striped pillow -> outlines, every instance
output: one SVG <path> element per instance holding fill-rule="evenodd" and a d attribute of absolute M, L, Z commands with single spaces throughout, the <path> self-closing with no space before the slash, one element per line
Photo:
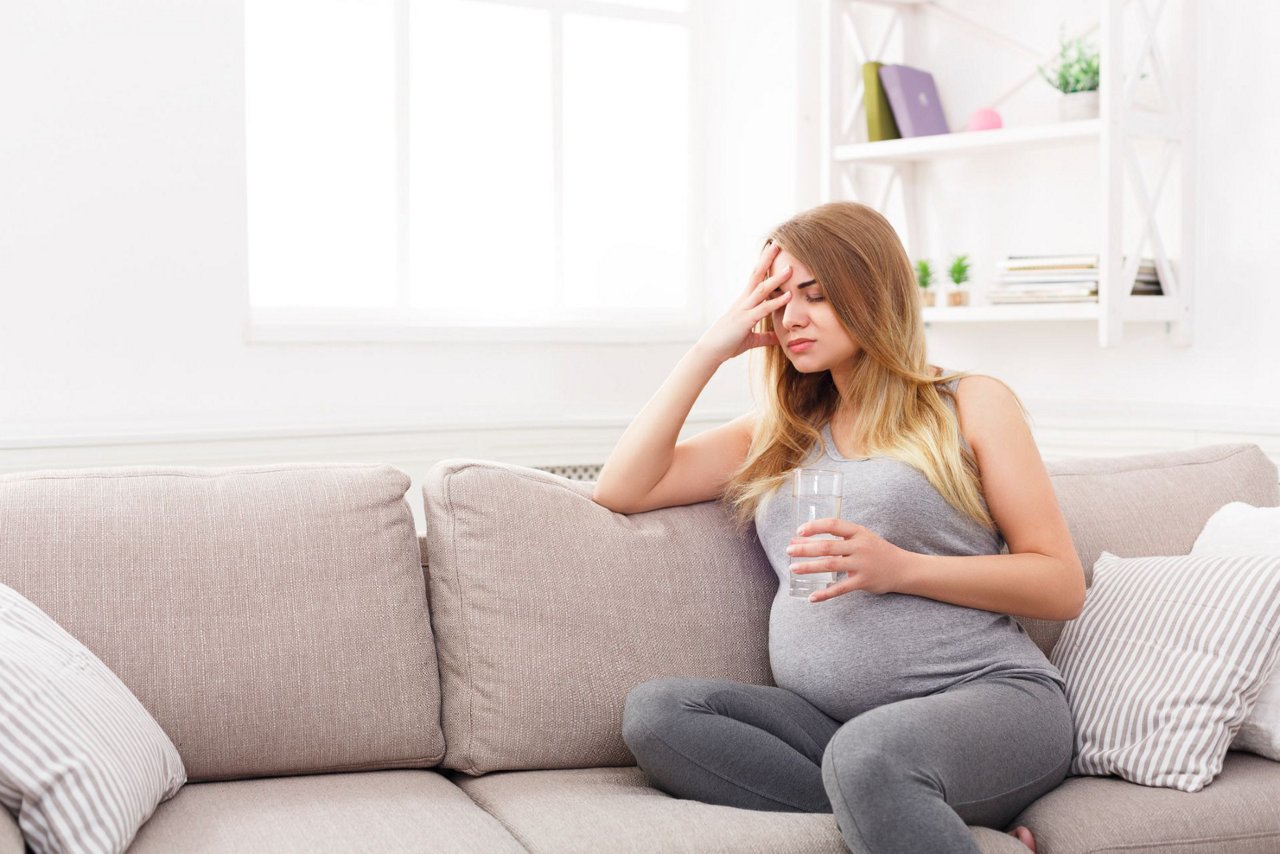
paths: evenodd
<path fill-rule="evenodd" d="M 31 601 L 0 583 L 0 801 L 16 818 L 29 846 L 37 852 L 123 852 L 160 802 L 174 796 L 186 780 L 184 765 L 173 743 L 131 692 L 107 666 Z"/>
<path fill-rule="evenodd" d="M 1280 654 L 1280 556 L 1183 556 L 1122 558 L 1104 551 L 1098 560 L 1082 614 L 1066 626 L 1050 658 L 1063 675 L 1076 730 L 1072 775 L 1116 775 L 1134 783 L 1197 792 L 1220 772 L 1230 741 L 1257 700 L 1265 678 Z"/>

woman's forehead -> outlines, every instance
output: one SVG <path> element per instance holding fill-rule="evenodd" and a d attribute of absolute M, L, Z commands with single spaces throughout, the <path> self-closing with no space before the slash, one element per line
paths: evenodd
<path fill-rule="evenodd" d="M 812 278 L 808 269 L 784 249 L 779 251 L 773 261 L 768 275 L 773 275 L 788 265 L 792 266 L 792 274 L 788 282 L 799 282 Z"/>

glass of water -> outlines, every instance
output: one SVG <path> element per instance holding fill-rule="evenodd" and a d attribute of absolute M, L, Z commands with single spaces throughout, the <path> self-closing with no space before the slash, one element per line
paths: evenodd
<path fill-rule="evenodd" d="M 825 518 L 840 518 L 843 489 L 842 472 L 812 468 L 799 468 L 794 471 L 792 491 L 794 502 L 793 532 L 803 524 Z M 807 598 L 812 593 L 830 586 L 845 577 L 845 573 L 832 571 L 800 574 L 791 571 L 789 596 Z M 788 556 L 791 563 L 797 564 L 813 560 L 824 559 L 829 556 Z M 837 535 L 823 533 L 804 537 L 809 540 L 840 539 Z"/>

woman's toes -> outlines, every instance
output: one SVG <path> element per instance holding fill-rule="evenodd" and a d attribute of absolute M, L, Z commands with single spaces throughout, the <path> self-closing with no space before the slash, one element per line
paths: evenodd
<path fill-rule="evenodd" d="M 1036 845 L 1033 834 L 1027 827 L 1019 825 L 1009 833 L 1029 848 L 1032 852 L 1036 852 Z"/>

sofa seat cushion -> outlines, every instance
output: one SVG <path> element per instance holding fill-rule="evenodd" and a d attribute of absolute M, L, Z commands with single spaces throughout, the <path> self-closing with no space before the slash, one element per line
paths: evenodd
<path fill-rule="evenodd" d="M 1208 786 L 1196 793 L 1133 784 L 1116 777 L 1068 777 L 1063 784 L 1028 807 L 1015 821 L 1032 829 L 1041 854 L 1085 854 L 1089 852 L 1159 851 L 1163 854 L 1202 854 L 1221 851 L 1245 854 L 1280 851 L 1280 764 L 1249 753 L 1229 751 L 1221 773 Z"/>
<path fill-rule="evenodd" d="M 472 799 L 501 822 L 530 852 L 552 854 L 611 852 L 733 852 L 737 854 L 848 854 L 832 814 L 756 811 L 676 798 L 650 786 L 638 766 L 559 770 L 494 772 L 476 778 L 459 772 L 445 772 Z M 1027 854 L 1027 848 L 1003 832 L 976 827 L 973 834 L 983 854 Z"/>
<path fill-rule="evenodd" d="M 451 852 L 481 854 L 524 851 L 496 819 L 475 805 L 457 786 L 432 770 L 392 770 L 351 773 L 325 774 L 190 784 L 161 806 L 139 832 L 129 854 L 268 851 L 276 854 L 363 851 L 391 854 L 398 852 Z"/>

